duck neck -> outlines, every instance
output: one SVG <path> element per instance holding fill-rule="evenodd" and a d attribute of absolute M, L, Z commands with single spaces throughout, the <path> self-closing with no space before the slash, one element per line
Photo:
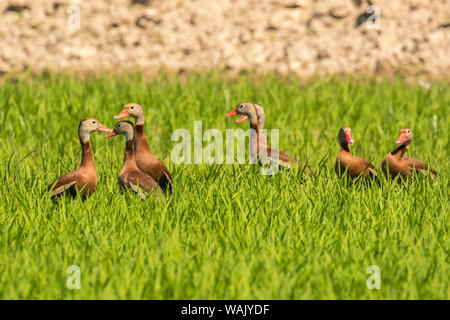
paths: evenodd
<path fill-rule="evenodd" d="M 82 158 L 81 162 L 80 167 L 94 167 L 95 169 L 95 164 L 94 159 L 92 153 L 91 144 L 89 138 L 84 140 L 80 138 L 80 142 L 82 150 Z"/>
<path fill-rule="evenodd" d="M 256 131 L 259 131 L 257 130 L 262 129 L 256 120 L 251 119 L 250 122 L 250 128 Z"/>
<path fill-rule="evenodd" d="M 129 166 L 133 167 L 136 166 L 135 161 L 134 148 L 133 141 L 128 141 L 127 139 L 126 143 L 124 157 L 124 166 L 131 167 Z"/>
<path fill-rule="evenodd" d="M 134 168 L 136 167 L 134 145 L 134 132 L 130 132 L 126 134 L 126 143 L 124 155 L 124 162 L 123 166 L 126 167 L 130 167 Z"/>
<path fill-rule="evenodd" d="M 135 130 L 136 132 L 136 137 L 140 137 L 144 135 L 144 123 L 140 123 L 138 124 L 136 120 Z"/>
<path fill-rule="evenodd" d="M 391 152 L 391 155 L 399 158 L 403 156 L 403 154 L 407 152 L 409 148 L 411 141 L 407 141 L 403 143 Z"/>
<path fill-rule="evenodd" d="M 135 119 L 135 126 L 142 125 L 143 128 L 144 124 L 144 114 L 139 114 L 141 115 L 137 115 Z"/>
<path fill-rule="evenodd" d="M 259 154 L 261 148 L 267 148 L 267 138 L 264 132 L 264 128 L 259 123 L 255 121 L 255 122 L 251 121 L 250 124 L 251 131 L 250 144 L 250 148 L 251 156 L 254 157 Z"/>
<path fill-rule="evenodd" d="M 348 143 L 346 141 L 345 143 L 343 142 L 341 143 L 340 144 L 341 148 L 340 151 L 342 151 L 347 152 L 351 154 L 351 151 Z"/>
<path fill-rule="evenodd" d="M 138 152 L 145 150 L 149 150 L 148 143 L 144 133 L 144 123 L 140 123 L 142 124 L 136 124 L 135 127 L 135 132 L 136 136 L 135 143 L 136 150 L 138 150 Z"/>

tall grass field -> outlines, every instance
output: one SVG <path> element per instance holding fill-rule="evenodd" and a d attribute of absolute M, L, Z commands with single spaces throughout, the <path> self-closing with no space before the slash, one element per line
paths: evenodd
<path fill-rule="evenodd" d="M 434 82 L 428 90 L 397 78 L 379 81 L 356 78 L 319 78 L 306 82 L 274 75 L 241 75 L 236 78 L 225 78 L 217 74 L 146 78 L 140 74 L 79 77 L 45 73 L 4 78 L 0 85 L 0 299 L 449 299 L 449 130 L 450 84 Z M 120 193 L 117 179 L 123 165 L 124 137 L 105 138 L 105 132 L 92 132 L 91 140 L 99 182 L 96 192 L 85 201 L 64 197 L 54 204 L 45 192 L 47 185 L 60 175 L 76 168 L 82 156 L 76 129 L 81 118 L 94 117 L 111 129 L 117 120 L 113 119 L 129 101 L 141 103 L 146 111 L 146 133 L 151 151 L 166 164 L 174 177 L 174 194 L 163 203 L 153 199 L 142 200 L 130 192 Z M 194 121 L 202 121 L 202 129 L 248 129 L 248 120 L 238 124 L 224 116 L 243 100 L 258 103 L 265 108 L 267 129 L 279 129 L 279 147 L 307 163 L 315 170 L 315 177 L 302 179 L 300 170 L 282 170 L 272 176 L 261 175 L 259 166 L 247 164 L 173 164 L 170 153 L 177 142 L 171 141 L 172 131 L 183 128 L 193 133 Z M 414 138 L 408 155 L 428 162 L 439 173 L 436 180 L 418 176 L 411 182 L 393 182 L 382 178 L 382 187 L 360 184 L 350 185 L 338 179 L 333 165 L 339 149 L 337 134 L 342 125 L 351 126 L 354 140 L 353 153 L 372 161 L 379 171 L 384 156 L 395 148 L 400 128 L 407 126 L 413 129 Z M 79 266 L 80 288 L 70 289 L 68 283 L 72 275 L 70 266 Z M 367 287 L 372 274 L 368 266 L 379 267 L 379 289 Z"/>

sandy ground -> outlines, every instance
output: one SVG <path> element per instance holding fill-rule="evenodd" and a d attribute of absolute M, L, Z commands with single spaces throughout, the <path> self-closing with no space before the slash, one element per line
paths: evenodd
<path fill-rule="evenodd" d="M 319 74 L 344 74 L 385 75 L 399 74 L 426 79 L 448 79 L 450 74 L 450 0 L 401 0 L 395 1 L 335 0 L 258 0 L 209 0 L 98 0 L 70 1 L 56 0 L 2 0 L 0 6 L 0 75 L 27 69 L 38 71 L 46 69 L 87 71 L 139 69 L 145 72 L 221 69 L 236 73 L 241 70 L 274 71 L 285 73 L 296 73 L 306 78 Z M 377 8 L 371 14 L 366 12 L 370 4 L 379 7 L 380 15 L 376 20 Z"/>

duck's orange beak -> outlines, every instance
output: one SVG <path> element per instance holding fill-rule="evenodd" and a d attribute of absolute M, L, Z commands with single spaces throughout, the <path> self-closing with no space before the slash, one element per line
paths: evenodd
<path fill-rule="evenodd" d="M 352 145 L 354 142 L 353 138 L 352 137 L 350 132 L 345 132 L 346 139 L 348 143 Z"/>
<path fill-rule="evenodd" d="M 108 132 L 112 132 L 113 130 L 106 127 L 99 123 L 97 130 L 99 131 Z"/>
<path fill-rule="evenodd" d="M 106 134 L 106 138 L 107 138 L 117 135 L 117 133 L 113 132 L 109 133 L 107 136 Z"/>
<path fill-rule="evenodd" d="M 239 123 L 249 118 L 247 117 L 249 116 L 244 115 L 240 117 L 236 122 L 237 123 Z"/>
<path fill-rule="evenodd" d="M 239 123 L 249 118 L 247 117 L 249 116 L 243 115 L 235 122 L 238 123 Z M 231 116 L 236 115 L 239 113 L 235 110 L 232 111 L 226 114 L 226 117 L 230 117 Z"/>
<path fill-rule="evenodd" d="M 401 133 L 400 136 L 396 142 L 397 144 L 401 144 L 407 141 L 407 137 L 405 133 Z"/>
<path fill-rule="evenodd" d="M 238 114 L 236 110 L 234 110 L 226 114 L 226 118 L 227 117 L 233 116 Z"/>
<path fill-rule="evenodd" d="M 122 112 L 119 114 L 115 116 L 114 115 L 114 119 L 119 119 L 127 117 L 129 117 L 129 114 L 126 108 L 124 108 Z"/>

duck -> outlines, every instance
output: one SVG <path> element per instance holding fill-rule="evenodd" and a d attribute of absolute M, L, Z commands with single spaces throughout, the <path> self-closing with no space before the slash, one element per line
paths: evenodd
<path fill-rule="evenodd" d="M 82 157 L 80 165 L 73 171 L 67 173 L 54 180 L 48 185 L 47 190 L 50 194 L 50 197 L 53 199 L 65 193 L 69 193 L 72 197 L 76 197 L 78 193 L 82 195 L 83 201 L 94 192 L 97 186 L 97 174 L 90 141 L 90 133 L 97 131 L 112 132 L 112 130 L 104 126 L 95 118 L 85 118 L 80 121 L 78 129 L 78 134 L 82 152 Z"/>
<path fill-rule="evenodd" d="M 137 103 L 130 103 L 125 105 L 121 113 L 113 117 L 116 119 L 121 119 L 127 117 L 133 117 L 135 121 L 135 126 L 136 136 L 135 143 L 136 163 L 139 169 L 157 181 L 162 190 L 172 192 L 173 188 L 173 182 L 171 174 L 163 162 L 156 158 L 150 150 L 148 144 L 144 131 L 145 120 L 144 119 L 144 110 L 143 106 Z"/>
<path fill-rule="evenodd" d="M 260 164 L 267 163 L 268 160 L 278 162 L 279 166 L 283 168 L 290 168 L 294 165 L 298 165 L 302 167 L 305 173 L 311 175 L 312 173 L 311 169 L 305 166 L 294 157 L 283 151 L 270 148 L 267 144 L 267 138 L 263 130 L 264 128 L 266 119 L 263 107 L 258 104 L 250 102 L 242 102 L 237 104 L 234 110 L 226 114 L 226 117 L 230 117 L 236 115 L 242 115 L 235 123 L 239 123 L 249 119 L 251 131 L 250 140 L 250 157 L 254 159 L 258 158 Z M 278 160 L 276 155 L 278 152 Z"/>
<path fill-rule="evenodd" d="M 407 151 L 413 139 L 413 133 L 410 127 L 405 127 L 400 130 L 400 135 L 396 142 L 399 146 L 387 155 L 382 161 L 382 172 L 388 177 L 394 178 L 398 176 L 404 178 L 408 178 L 412 176 L 416 173 L 420 173 L 424 175 L 429 175 L 433 179 L 437 177 L 437 172 L 426 163 L 420 160 L 409 157 L 404 157 L 404 155 Z"/>
<path fill-rule="evenodd" d="M 126 139 L 123 166 L 118 179 L 118 183 L 121 190 L 127 189 L 131 189 L 140 196 L 142 200 L 145 200 L 149 194 L 155 197 L 164 197 L 164 193 L 156 181 L 152 177 L 145 173 L 137 166 L 135 154 L 135 128 L 132 122 L 124 120 L 117 123 L 111 133 L 110 133 L 105 137 L 108 138 L 118 135 L 123 135 Z"/>
<path fill-rule="evenodd" d="M 369 161 L 365 159 L 352 155 L 349 145 L 353 145 L 354 141 L 352 135 L 351 127 L 344 126 L 339 129 L 338 136 L 338 140 L 340 145 L 340 149 L 335 163 L 335 171 L 339 178 L 341 178 L 345 175 L 351 179 L 354 180 L 362 178 L 367 180 L 368 179 L 373 179 L 380 183 L 379 179 L 377 177 L 378 173 L 373 164 Z"/>

